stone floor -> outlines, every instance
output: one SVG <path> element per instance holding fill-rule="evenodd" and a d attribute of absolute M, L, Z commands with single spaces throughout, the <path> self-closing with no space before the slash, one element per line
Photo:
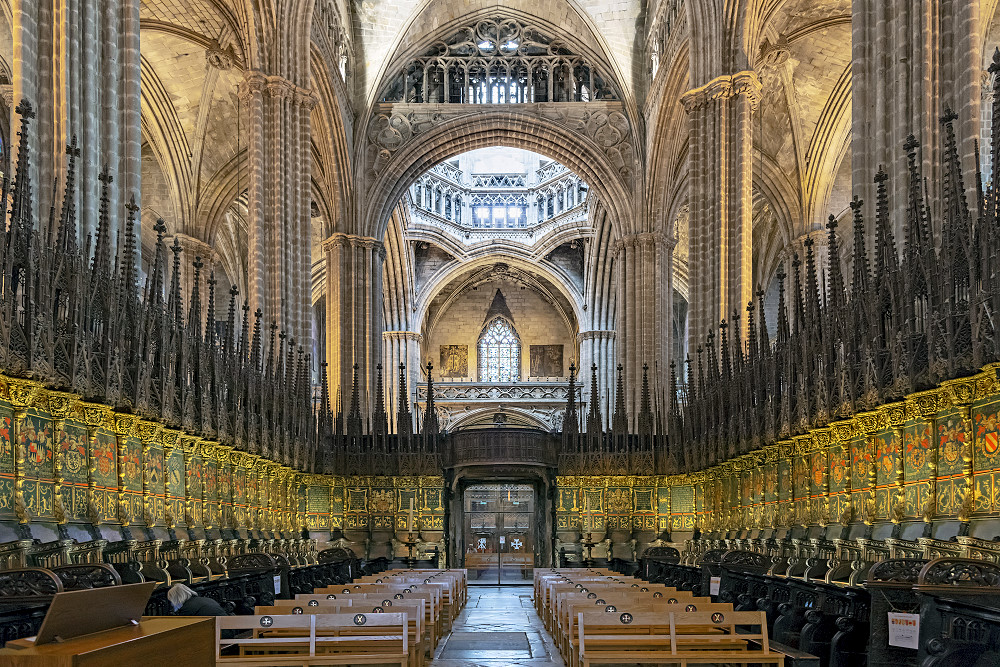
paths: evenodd
<path fill-rule="evenodd" d="M 456 620 L 452 632 L 439 644 L 431 667 L 487 667 L 516 666 L 561 667 L 565 664 L 535 611 L 532 600 L 533 586 L 507 586 L 501 587 L 469 586 L 469 603 Z"/>

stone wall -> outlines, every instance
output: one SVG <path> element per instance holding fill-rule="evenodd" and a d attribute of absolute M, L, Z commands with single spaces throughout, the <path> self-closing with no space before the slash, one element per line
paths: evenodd
<path fill-rule="evenodd" d="M 424 363 L 429 360 L 435 365 L 435 380 L 441 379 L 440 350 L 441 345 L 468 345 L 468 378 L 474 381 L 478 379 L 478 340 L 497 289 L 503 294 L 521 342 L 521 380 L 536 379 L 530 376 L 530 345 L 563 345 L 563 368 L 560 377 L 568 377 L 570 363 L 576 359 L 575 332 L 571 330 L 555 308 L 534 291 L 509 282 L 482 285 L 476 290 L 467 290 L 456 298 L 431 324 L 424 338 L 425 342 L 422 352 Z"/>

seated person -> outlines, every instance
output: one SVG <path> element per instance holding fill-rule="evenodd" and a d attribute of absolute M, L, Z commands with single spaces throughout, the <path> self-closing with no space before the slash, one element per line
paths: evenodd
<path fill-rule="evenodd" d="M 175 614 L 182 616 L 226 616 L 231 615 L 217 602 L 210 598 L 199 596 L 195 591 L 183 584 L 178 583 L 171 587 L 166 594 Z"/>

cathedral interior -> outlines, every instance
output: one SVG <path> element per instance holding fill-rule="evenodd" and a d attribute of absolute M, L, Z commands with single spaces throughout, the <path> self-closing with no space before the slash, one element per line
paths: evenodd
<path fill-rule="evenodd" d="M 606 571 L 766 615 L 766 631 L 792 664 L 1000 664 L 1000 195 L 991 172 L 1000 154 L 1000 13 L 997 0 L 504 0 L 0 0 L 0 162 L 4 232 L 0 237 L 0 642 L 35 634 L 54 594 L 155 581 L 146 616 L 169 615 L 168 588 L 182 582 L 234 613 L 391 571 L 438 570 L 470 584 L 543 586 L 547 573 Z M 919 648 L 893 644 L 892 616 L 919 613 Z"/>

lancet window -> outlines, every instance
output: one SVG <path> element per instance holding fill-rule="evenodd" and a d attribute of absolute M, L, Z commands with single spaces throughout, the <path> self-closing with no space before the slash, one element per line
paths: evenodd
<path fill-rule="evenodd" d="M 505 318 L 497 316 L 483 328 L 478 345 L 478 376 L 480 382 L 517 382 L 520 378 L 520 355 L 521 349 L 519 337 L 511 322 Z"/>
<path fill-rule="evenodd" d="M 563 42 L 544 35 L 533 27 L 512 19 L 495 18 L 483 20 L 461 29 L 420 56 L 409 62 L 388 86 L 381 99 L 386 102 L 480 104 L 516 104 L 546 102 L 583 102 L 621 99 L 616 90 L 594 65 L 585 58 L 570 51 Z"/>

